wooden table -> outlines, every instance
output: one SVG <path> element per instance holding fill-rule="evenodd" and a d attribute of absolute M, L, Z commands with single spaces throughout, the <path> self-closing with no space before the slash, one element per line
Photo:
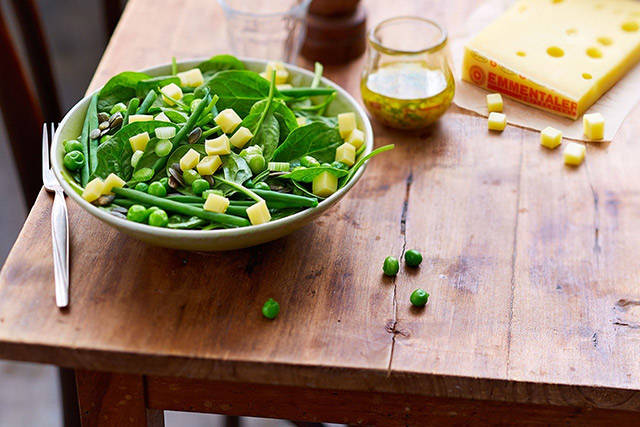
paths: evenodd
<path fill-rule="evenodd" d="M 563 166 L 561 151 L 540 148 L 537 133 L 509 126 L 501 135 L 486 132 L 486 119 L 453 107 L 435 127 L 419 133 L 399 133 L 374 124 L 376 145 L 396 143 L 396 149 L 373 161 L 353 192 L 327 215 L 288 238 L 248 250 L 209 254 L 166 250 L 137 242 L 99 223 L 69 200 L 71 229 L 71 308 L 61 311 L 55 307 L 49 219 L 52 197 L 42 192 L 0 275 L 0 358 L 57 364 L 77 369 L 82 419 L 86 425 L 162 424 L 161 410 L 182 410 L 357 424 L 502 423 L 520 420 L 545 423 L 636 422 L 640 408 L 640 179 L 639 108 L 635 109 L 611 144 L 588 144 L 586 163 L 575 169 Z M 178 58 L 205 56 L 229 51 L 221 11 L 214 0 L 131 0 L 90 86 L 95 89 L 115 73 Z M 420 2 L 373 0 L 366 2 L 371 23 L 402 12 L 428 15 L 454 29 L 463 23 L 476 1 Z M 419 248 L 426 258 L 419 269 L 402 269 L 396 280 L 381 276 L 383 258 Z M 359 61 L 343 67 L 326 67 L 326 75 L 358 96 Z M 271 296 L 283 306 L 278 320 L 268 321 L 260 315 L 261 304 Z M 432 293 L 426 309 L 415 310 L 409 303 L 409 294 L 419 286 Z"/>

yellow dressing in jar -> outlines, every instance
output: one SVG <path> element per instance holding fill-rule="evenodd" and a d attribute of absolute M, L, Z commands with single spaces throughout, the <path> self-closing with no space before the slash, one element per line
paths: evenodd
<path fill-rule="evenodd" d="M 425 62 L 393 62 L 384 65 L 370 74 L 364 76 L 361 82 L 361 91 L 364 104 L 371 114 L 379 121 L 388 126 L 400 129 L 418 129 L 431 125 L 447 110 L 452 101 L 455 90 L 455 83 L 450 73 L 446 74 L 439 69 L 430 69 Z"/>

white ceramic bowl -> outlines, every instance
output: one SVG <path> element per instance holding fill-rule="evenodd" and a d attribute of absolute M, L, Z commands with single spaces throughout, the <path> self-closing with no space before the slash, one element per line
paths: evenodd
<path fill-rule="evenodd" d="M 308 209 L 296 214 L 261 225 L 231 229 L 209 230 L 177 230 L 155 227 L 126 220 L 107 213 L 82 199 L 71 187 L 61 175 L 62 162 L 64 154 L 63 141 L 77 138 L 80 134 L 91 96 L 87 96 L 75 105 L 63 119 L 55 136 L 51 150 L 51 156 L 54 173 L 67 194 L 71 198 L 90 214 L 107 224 L 130 236 L 148 243 L 169 248 L 198 251 L 218 251 L 244 248 L 268 242 L 289 234 L 306 225 L 322 214 L 341 199 L 356 183 L 362 175 L 366 165 L 361 168 L 347 185 L 320 203 L 317 207 Z M 322 84 L 337 89 L 337 96 L 328 109 L 327 113 L 332 116 L 342 112 L 354 111 L 356 115 L 359 128 L 364 131 L 366 148 L 364 154 L 371 153 L 373 146 L 373 132 L 366 114 L 356 101 L 343 89 L 329 80 L 322 78 Z M 314 74 L 309 71 L 293 65 L 287 65 L 293 86 L 309 86 Z M 153 76 L 170 74 L 170 63 L 142 70 L 141 71 Z M 260 72 L 264 70 L 267 61 L 242 59 L 248 69 Z M 194 67 L 205 58 L 183 61 L 178 64 L 179 71 L 186 70 Z"/>

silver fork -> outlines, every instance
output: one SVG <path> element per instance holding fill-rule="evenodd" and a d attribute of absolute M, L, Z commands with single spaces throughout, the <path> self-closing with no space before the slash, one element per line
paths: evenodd
<path fill-rule="evenodd" d="M 68 214 L 63 189 L 57 180 L 50 166 L 49 153 L 49 137 L 46 122 L 43 126 L 42 170 L 43 180 L 45 189 L 55 194 L 52 210 L 51 221 L 53 249 L 54 271 L 56 300 L 57 306 L 61 308 L 69 306 L 69 262 L 68 229 Z M 51 139 L 55 134 L 55 127 L 53 123 L 50 125 L 51 131 Z"/>

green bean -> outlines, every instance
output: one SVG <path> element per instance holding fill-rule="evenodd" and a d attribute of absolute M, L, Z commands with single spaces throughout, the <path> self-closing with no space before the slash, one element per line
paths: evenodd
<path fill-rule="evenodd" d="M 317 199 L 308 197 L 285 193 L 275 192 L 276 191 L 254 189 L 253 192 L 267 201 L 267 203 L 270 201 L 279 201 L 287 203 L 289 207 L 299 206 L 302 207 L 316 207 L 318 203 Z"/>
<path fill-rule="evenodd" d="M 149 109 L 153 104 L 157 98 L 157 94 L 154 90 L 150 90 L 152 91 L 149 91 L 144 100 L 138 109 L 137 108 L 136 114 L 146 114 Z"/>
<path fill-rule="evenodd" d="M 113 188 L 112 191 L 118 195 L 146 204 L 152 205 L 168 211 L 191 216 L 196 216 L 200 218 L 222 224 L 241 227 L 251 225 L 247 219 L 231 215 L 212 212 L 197 207 L 171 200 L 167 198 L 157 197 L 128 188 Z"/>
<path fill-rule="evenodd" d="M 221 130 L 220 126 L 216 126 L 208 130 L 204 131 L 201 137 L 201 140 L 205 139 L 210 136 L 220 131 Z"/>
<path fill-rule="evenodd" d="M 89 129 L 88 116 L 85 119 L 81 136 L 82 152 L 86 160 L 89 158 Z M 90 170 L 89 161 L 85 161 L 81 170 L 81 184 L 83 188 L 87 185 L 90 174 Z"/>
<path fill-rule="evenodd" d="M 210 113 L 206 114 L 205 115 L 203 111 L 203 115 L 196 125 L 196 127 L 202 127 L 213 120 L 213 115 Z"/>
<path fill-rule="evenodd" d="M 247 209 L 247 207 L 237 206 L 233 206 L 231 205 L 227 207 L 226 213 L 231 215 L 238 216 L 246 218 L 248 218 Z"/>
<path fill-rule="evenodd" d="M 280 93 L 286 97 L 295 98 L 307 97 L 312 96 L 329 95 L 335 92 L 336 90 L 332 88 L 328 87 L 318 87 L 314 88 L 310 87 L 293 87 L 295 88 L 283 89 L 279 90 Z"/>
<path fill-rule="evenodd" d="M 204 203 L 204 199 L 200 197 L 180 194 L 171 194 L 173 195 L 169 195 L 165 198 L 170 199 L 178 202 L 187 203 Z"/>
<path fill-rule="evenodd" d="M 139 105 L 139 99 L 134 97 L 130 101 L 128 105 L 127 110 L 123 118 L 123 122 L 122 127 L 126 126 L 128 124 L 129 120 L 129 116 L 135 114 Z"/>

